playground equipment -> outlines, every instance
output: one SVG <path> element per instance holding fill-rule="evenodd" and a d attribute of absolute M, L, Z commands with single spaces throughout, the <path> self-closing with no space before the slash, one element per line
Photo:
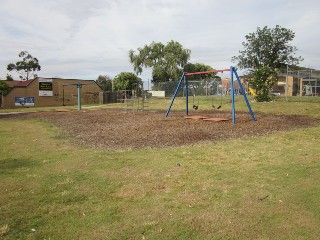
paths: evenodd
<path fill-rule="evenodd" d="M 167 118 L 170 112 L 172 106 L 177 94 L 180 87 L 181 87 L 183 81 L 185 83 L 186 93 L 185 95 L 186 99 L 186 114 L 188 117 L 189 113 L 189 90 L 188 92 L 189 87 L 188 76 L 207 74 L 214 73 L 221 73 L 225 72 L 230 71 L 230 84 L 231 88 L 232 108 L 232 120 L 233 124 L 236 124 L 235 100 L 234 76 L 235 75 L 241 92 L 244 98 L 250 114 L 253 121 L 256 121 L 255 117 L 242 85 L 239 77 L 237 73 L 235 68 L 231 66 L 230 69 L 217 70 L 213 70 L 202 72 L 197 72 L 189 73 L 183 72 L 180 78 L 176 88 L 169 106 L 166 112 L 165 117 Z"/>
<path fill-rule="evenodd" d="M 211 101 L 212 108 L 217 109 L 221 108 L 223 91 L 222 89 L 221 78 L 216 76 L 212 77 L 208 76 L 209 77 L 203 77 L 203 76 L 199 78 L 194 77 L 190 79 L 188 79 L 188 89 L 190 90 L 189 94 L 192 94 L 192 109 L 197 110 L 201 108 L 200 104 L 204 103 L 205 101 L 209 102 Z M 214 95 L 217 95 L 216 96 L 220 95 L 220 99 L 219 100 L 215 99 Z M 183 94 L 181 95 L 185 96 L 185 94 L 186 88 L 183 88 Z M 219 104 L 220 101 L 220 106 Z"/>
<path fill-rule="evenodd" d="M 215 109 L 220 109 L 222 106 L 222 93 L 220 96 L 220 104 L 216 107 L 214 104 L 214 100 L 212 97 L 212 108 Z"/>
<path fill-rule="evenodd" d="M 225 96 L 226 91 L 227 90 L 222 88 L 224 88 L 222 82 L 221 78 L 220 80 L 216 85 L 216 95 L 220 95 L 220 103 L 216 108 L 216 104 L 215 106 L 214 101 L 215 103 L 213 95 L 212 97 L 212 108 L 215 109 L 220 109 L 222 106 L 222 98 L 224 94 Z"/>
<path fill-rule="evenodd" d="M 136 110 L 145 110 L 145 108 L 149 106 L 145 105 L 148 103 L 145 97 L 139 97 L 131 96 L 131 98 L 125 99 L 124 100 L 125 104 L 126 103 L 125 111 L 131 110 L 135 111 Z"/>
<path fill-rule="evenodd" d="M 150 95 L 147 91 L 141 91 L 135 90 L 137 91 L 131 90 L 118 90 L 118 91 L 117 98 L 118 96 L 117 102 L 121 103 L 125 103 L 125 108 L 124 106 L 125 112 L 128 112 L 128 110 L 136 111 L 140 110 L 142 111 L 146 109 L 144 108 L 150 107 L 147 105 L 151 102 L 148 101 Z"/>
<path fill-rule="evenodd" d="M 256 94 L 252 88 L 250 87 L 249 86 L 249 90 L 252 95 L 252 96 L 256 96 Z"/>
<path fill-rule="evenodd" d="M 82 107 L 81 98 L 81 89 L 83 85 L 88 85 L 97 84 L 95 83 L 88 83 L 84 84 L 79 82 L 75 84 L 65 84 L 61 85 L 63 86 L 63 106 L 65 106 L 65 91 L 64 87 L 69 86 L 77 86 L 77 91 L 78 107 L 78 111 L 80 111 Z"/>
<path fill-rule="evenodd" d="M 193 108 L 194 110 L 198 110 L 199 106 L 199 99 L 197 99 L 197 103 L 195 100 L 196 96 L 196 89 L 194 85 L 192 85 L 193 93 L 192 92 L 193 98 Z"/>

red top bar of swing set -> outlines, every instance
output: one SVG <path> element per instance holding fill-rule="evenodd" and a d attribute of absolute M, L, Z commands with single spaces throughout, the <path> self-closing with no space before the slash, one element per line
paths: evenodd
<path fill-rule="evenodd" d="M 226 71 L 230 71 L 230 69 L 224 69 L 222 70 L 212 70 L 200 72 L 196 72 L 186 73 L 185 76 L 199 75 L 204 74 L 208 74 L 213 73 L 222 72 L 222 73 Z"/>

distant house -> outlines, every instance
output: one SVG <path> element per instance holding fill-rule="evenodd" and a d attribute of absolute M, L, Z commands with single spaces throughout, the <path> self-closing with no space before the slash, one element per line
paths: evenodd
<path fill-rule="evenodd" d="M 103 91 L 96 83 L 94 80 L 65 79 L 59 78 L 42 78 L 38 77 L 34 79 L 25 81 L 4 81 L 13 89 L 5 96 L 0 96 L 2 98 L 1 105 L 2 108 L 34 107 L 47 107 L 54 106 L 73 105 L 77 105 L 78 97 L 78 89 L 76 84 L 81 83 L 81 99 L 83 104 L 90 104 L 99 103 L 99 93 Z"/>

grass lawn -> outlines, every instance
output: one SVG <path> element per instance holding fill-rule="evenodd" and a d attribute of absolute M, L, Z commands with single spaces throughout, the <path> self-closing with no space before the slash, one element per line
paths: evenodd
<path fill-rule="evenodd" d="M 67 137 L 63 137 L 57 128 L 45 122 L 37 120 L 0 119 L 0 239 L 7 239 L 320 239 L 320 126 L 275 134 L 261 137 L 253 137 L 213 143 L 201 143 L 191 146 L 163 149 L 117 150 L 93 149 L 72 145 Z M 269 103 L 252 103 L 253 110 L 271 114 L 302 114 L 316 117 L 320 116 L 320 101 L 305 102 L 297 101 L 293 98 L 291 102 L 281 101 Z M 183 109 L 184 101 L 179 98 L 172 109 Z M 153 106 L 166 107 L 169 100 L 158 100 Z M 245 110 L 245 103 L 239 100 L 237 110 Z M 209 108 L 212 103 L 203 101 L 203 106 Z M 225 110 L 231 104 L 226 101 Z"/>

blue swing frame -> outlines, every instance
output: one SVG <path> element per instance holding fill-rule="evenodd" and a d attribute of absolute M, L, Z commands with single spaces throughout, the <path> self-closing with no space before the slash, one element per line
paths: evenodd
<path fill-rule="evenodd" d="M 231 88 L 232 106 L 232 122 L 235 126 L 236 122 L 235 100 L 234 78 L 234 74 L 246 103 L 248 109 L 252 119 L 255 123 L 256 120 L 254 114 L 252 110 L 246 94 L 244 90 L 237 72 L 235 68 L 236 67 L 231 66 L 230 69 L 217 70 L 213 70 L 202 72 L 195 72 L 191 73 L 183 72 L 180 78 L 176 88 L 169 106 L 165 114 L 165 118 L 168 118 L 171 108 L 178 92 L 181 86 L 183 81 L 185 82 L 186 94 L 186 114 L 188 117 L 189 113 L 189 95 L 188 93 L 189 91 L 188 76 L 206 74 L 214 73 L 230 71 L 230 84 Z"/>

